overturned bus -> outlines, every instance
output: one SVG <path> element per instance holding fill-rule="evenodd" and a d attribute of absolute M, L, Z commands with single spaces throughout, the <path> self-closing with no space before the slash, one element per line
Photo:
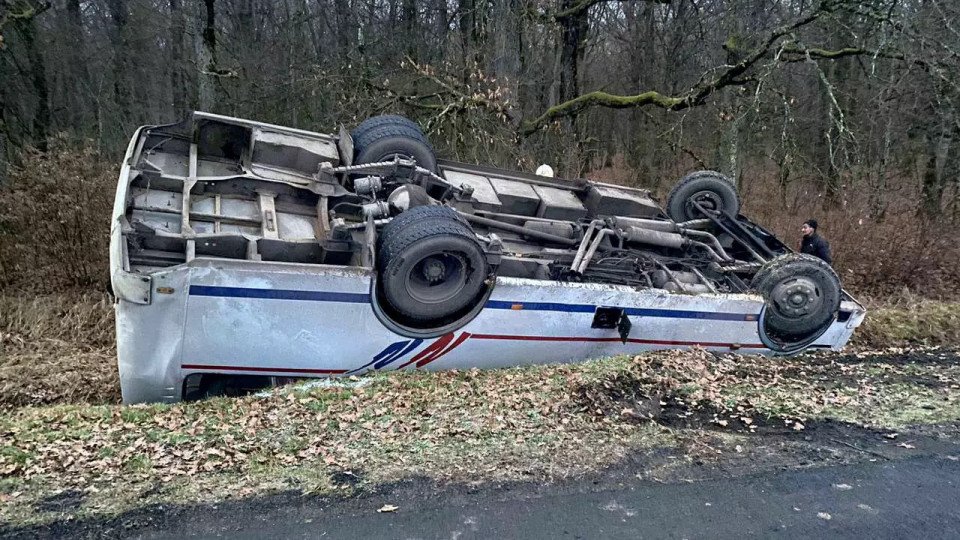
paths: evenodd
<path fill-rule="evenodd" d="M 824 261 L 794 253 L 767 230 L 740 214 L 740 199 L 733 183 L 718 173 L 703 170 L 681 179 L 662 207 L 644 190 L 581 180 L 568 180 L 437 159 L 418 125 L 397 115 L 371 118 L 350 132 L 329 135 L 198 112 L 182 123 L 139 128 L 126 151 L 117 188 L 110 242 L 112 284 L 116 299 L 118 361 L 124 403 L 171 402 L 261 387 L 283 378 L 322 377 L 364 373 L 369 370 L 486 368 L 575 361 L 662 348 L 702 347 L 714 350 L 793 355 L 808 348 L 841 348 L 864 318 L 865 308 L 843 291 L 837 275 Z"/>

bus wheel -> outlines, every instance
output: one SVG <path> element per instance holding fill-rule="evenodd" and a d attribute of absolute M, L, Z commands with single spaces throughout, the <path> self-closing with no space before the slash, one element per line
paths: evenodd
<path fill-rule="evenodd" d="M 405 321 L 420 327 L 442 326 L 473 307 L 483 294 L 490 269 L 483 249 L 470 227 L 456 216 L 427 206 L 413 208 L 394 219 L 403 220 L 394 227 L 385 227 L 381 238 L 378 261 L 379 273 L 379 285 L 382 289 L 382 300 Z"/>
<path fill-rule="evenodd" d="M 818 337 L 832 324 L 840 307 L 842 291 L 839 279 L 831 267 L 819 258 L 800 254 L 789 254 L 777 258 L 765 264 L 753 279 L 752 288 L 764 296 L 766 303 L 763 330 L 773 341 L 785 343 L 805 341 Z"/>
<path fill-rule="evenodd" d="M 404 125 L 388 124 L 368 130 L 354 140 L 355 164 L 375 163 L 392 160 L 396 157 L 415 160 L 417 165 L 433 172 L 437 170 L 436 158 L 434 152 L 426 138 L 419 130 Z"/>
<path fill-rule="evenodd" d="M 735 185 L 729 178 L 715 171 L 699 171 L 690 174 L 681 179 L 671 191 L 667 200 L 666 209 L 668 216 L 675 222 L 684 222 L 704 217 L 697 205 L 707 210 L 724 212 L 735 216 L 739 213 L 741 202 Z"/>

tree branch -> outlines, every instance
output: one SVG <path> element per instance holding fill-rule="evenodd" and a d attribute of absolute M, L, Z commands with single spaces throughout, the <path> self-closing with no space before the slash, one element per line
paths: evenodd
<path fill-rule="evenodd" d="M 665 96 L 655 91 L 646 92 L 638 95 L 628 96 L 615 95 L 600 91 L 595 91 L 549 108 L 545 113 L 532 121 L 524 123 L 521 128 L 522 136 L 528 136 L 535 132 L 554 120 L 567 116 L 575 115 L 581 111 L 596 106 L 619 109 L 654 105 L 669 110 L 678 110 L 689 106 L 682 98 Z"/>
<path fill-rule="evenodd" d="M 5 25 L 20 22 L 26 22 L 42 13 L 51 7 L 50 1 L 41 1 L 34 5 L 29 2 L 25 2 L 20 12 L 14 12 L 11 6 L 4 2 L 1 5 L 8 8 L 7 12 L 0 19 L 0 51 L 5 49 L 4 39 L 2 33 Z"/>
<path fill-rule="evenodd" d="M 753 51 L 736 64 L 726 66 L 718 75 L 708 79 L 707 74 L 697 83 L 680 96 L 672 97 L 665 96 L 654 90 L 631 96 L 612 95 L 605 92 L 592 92 L 554 106 L 538 117 L 521 125 L 520 134 L 525 137 L 531 135 L 553 121 L 562 117 L 574 115 L 590 107 L 624 108 L 641 107 L 651 105 L 674 111 L 684 109 L 702 104 L 709 95 L 721 88 L 745 84 L 751 79 L 740 77 L 769 53 L 772 46 L 781 38 L 818 19 L 828 8 L 822 7 L 806 16 L 772 30 Z"/>
<path fill-rule="evenodd" d="M 594 5 L 613 0 L 580 0 L 580 2 L 566 9 L 558 11 L 541 13 L 533 9 L 529 9 L 524 12 L 525 15 L 546 22 L 553 22 L 576 16 L 589 9 Z M 640 1 L 655 4 L 669 4 L 672 0 L 614 0 L 624 3 L 631 3 Z"/>

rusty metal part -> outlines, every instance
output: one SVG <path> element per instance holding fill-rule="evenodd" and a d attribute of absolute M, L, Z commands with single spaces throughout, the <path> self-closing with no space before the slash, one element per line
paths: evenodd
<path fill-rule="evenodd" d="M 682 229 L 681 234 L 695 236 L 706 239 L 713 248 L 716 253 L 725 261 L 733 261 L 734 259 L 728 255 L 716 237 L 711 233 L 704 231 L 686 229 Z"/>
<path fill-rule="evenodd" d="M 571 265 L 571 269 L 575 271 L 579 266 L 581 261 L 587 250 L 592 239 L 593 234 L 597 227 L 604 224 L 604 220 L 593 220 L 587 229 L 581 241 L 577 252 Z"/>
<path fill-rule="evenodd" d="M 713 293 L 717 293 L 718 291 L 708 279 L 696 268 L 691 266 L 691 271 L 697 275 L 700 279 L 703 285 L 704 285 Z"/>
<path fill-rule="evenodd" d="M 496 228 L 507 231 L 565 245 L 576 245 L 578 241 L 570 238 L 566 238 L 547 233 L 536 231 L 519 226 L 481 217 L 471 214 L 460 212 L 460 215 L 470 222 L 492 228 Z"/>
<path fill-rule="evenodd" d="M 607 229 L 605 228 L 597 233 L 587 252 L 580 263 L 579 267 L 573 269 L 582 274 L 586 269 L 592 258 L 599 247 L 604 237 L 614 233 L 613 229 Z"/>
<path fill-rule="evenodd" d="M 687 241 L 678 233 L 659 231 L 633 226 L 621 230 L 623 237 L 630 241 L 671 248 L 681 249 Z"/>

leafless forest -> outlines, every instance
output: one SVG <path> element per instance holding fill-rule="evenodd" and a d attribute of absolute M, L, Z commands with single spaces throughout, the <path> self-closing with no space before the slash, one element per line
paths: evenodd
<path fill-rule="evenodd" d="M 738 179 L 748 214 L 794 243 L 800 221 L 815 216 L 833 245 L 842 280 L 856 292 L 887 297 L 907 288 L 931 297 L 955 296 L 959 286 L 957 235 L 960 227 L 960 4 L 952 0 L 633 0 L 0 0 L 0 285 L 23 285 L 25 269 L 58 260 L 41 285 L 102 285 L 113 167 L 136 126 L 174 121 L 195 108 L 326 132 L 379 113 L 400 113 L 421 122 L 442 157 L 532 170 L 538 163 L 552 163 L 561 173 L 648 187 L 662 193 L 686 171 L 712 167 Z"/>

